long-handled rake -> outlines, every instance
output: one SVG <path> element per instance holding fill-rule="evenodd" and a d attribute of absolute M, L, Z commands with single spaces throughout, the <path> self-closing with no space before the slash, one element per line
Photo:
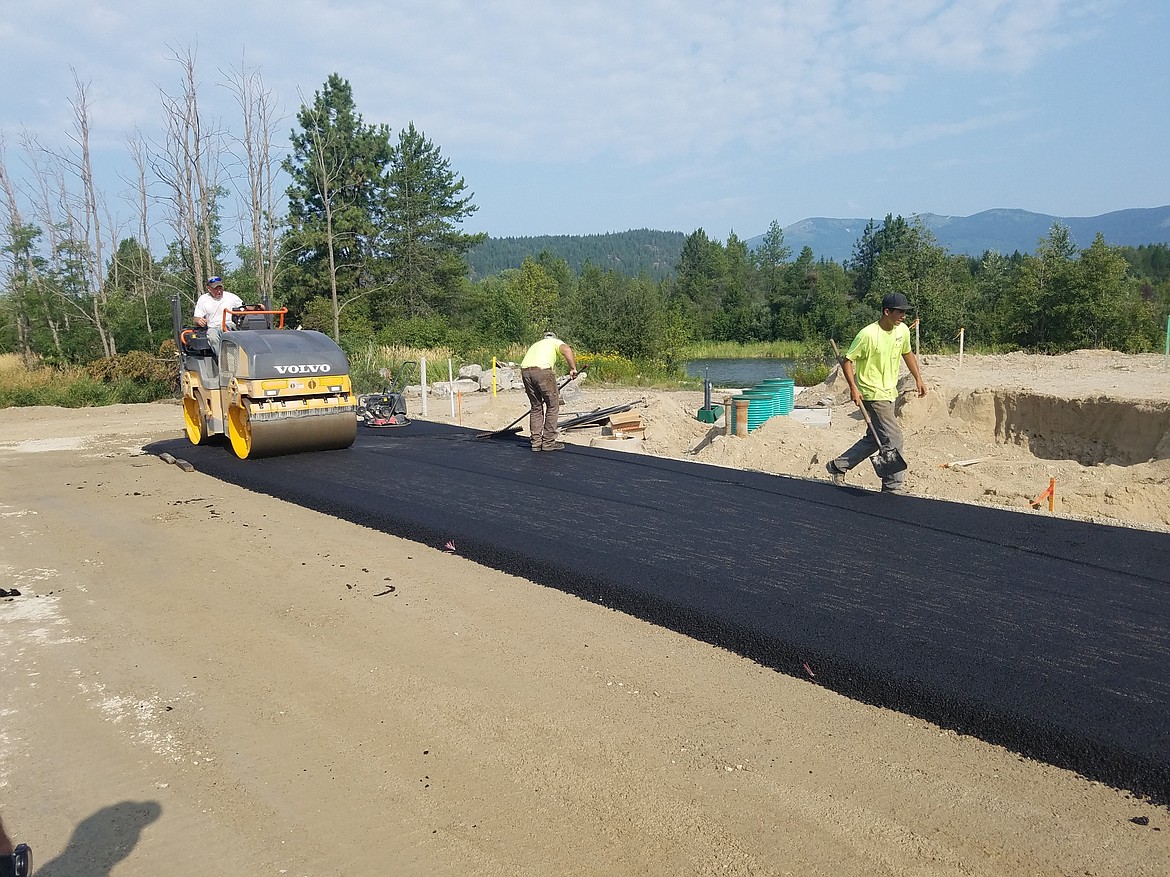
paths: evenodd
<path fill-rule="evenodd" d="M 524 418 L 528 417 L 530 412 L 526 411 L 505 427 L 494 431 L 481 433 L 473 437 L 478 440 L 502 436 L 515 433 L 520 431 L 519 425 Z M 568 376 L 557 386 L 558 392 L 564 388 L 574 377 Z M 578 376 L 584 373 L 585 367 L 578 371 Z"/>

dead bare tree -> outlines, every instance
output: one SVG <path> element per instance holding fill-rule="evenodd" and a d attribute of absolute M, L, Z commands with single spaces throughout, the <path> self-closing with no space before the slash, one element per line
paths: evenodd
<path fill-rule="evenodd" d="M 35 215 L 48 241 L 46 267 L 48 276 L 40 275 L 38 285 L 46 326 L 50 331 L 57 357 L 65 359 L 63 339 L 72 333 L 75 321 L 93 325 L 95 317 L 91 308 L 93 297 L 87 272 L 92 255 L 75 206 L 78 199 L 69 186 L 70 176 L 76 178 L 77 162 L 43 147 L 30 135 L 24 134 L 24 147 L 36 187 Z"/>
<path fill-rule="evenodd" d="M 242 58 L 240 68 L 227 72 L 226 77 L 242 111 L 244 132 L 239 141 L 248 184 L 246 210 L 250 222 L 251 240 L 258 293 L 266 302 L 272 299 L 279 257 L 277 230 L 280 224 L 276 203 L 275 180 L 279 165 L 273 154 L 273 144 L 280 121 L 273 93 L 266 88 L 260 71 L 248 68 Z"/>
<path fill-rule="evenodd" d="M 176 96 L 161 92 L 165 116 L 165 136 L 163 152 L 154 168 L 157 176 L 167 187 L 171 213 L 171 222 L 184 252 L 189 255 L 194 284 L 194 295 L 198 295 L 205 285 L 208 270 L 214 270 L 214 213 L 221 168 L 221 136 L 217 131 L 204 125 L 200 114 L 194 52 L 188 49 L 175 52 L 172 59 L 182 68 L 180 95 Z"/>
<path fill-rule="evenodd" d="M 335 246 L 335 236 L 333 224 L 332 183 L 332 175 L 326 163 L 326 151 L 320 133 L 320 126 L 315 126 L 313 134 L 318 187 L 319 186 L 326 223 L 326 236 L 333 319 L 333 338 L 340 344 L 340 310 L 338 298 L 337 273 Z"/>
<path fill-rule="evenodd" d="M 0 196 L 4 199 L 0 204 L 3 208 L 3 235 L 0 239 L 5 242 L 4 250 L 8 253 L 11 266 L 9 270 L 9 287 L 14 307 L 12 321 L 16 328 L 17 344 L 23 362 L 29 367 L 35 358 L 32 346 L 32 327 L 28 289 L 36 285 L 37 279 L 36 263 L 32 256 L 32 240 L 28 239 L 15 187 L 7 170 L 5 141 L 0 137 Z"/>
<path fill-rule="evenodd" d="M 117 354 L 115 339 L 105 325 L 105 313 L 108 308 L 108 299 L 105 287 L 103 244 L 98 194 L 93 173 L 90 150 L 90 114 L 87 84 L 82 83 L 74 70 L 75 96 L 70 102 L 74 112 L 74 131 L 70 134 L 77 152 L 66 160 L 77 174 L 81 186 L 82 214 L 75 228 L 80 233 L 75 239 L 81 246 L 81 255 L 85 279 L 92 302 L 92 322 L 101 342 L 105 356 L 111 357 Z"/>
<path fill-rule="evenodd" d="M 338 281 L 339 268 L 352 267 L 353 261 L 338 262 L 339 249 L 344 256 L 347 239 L 352 242 L 352 235 L 337 232 L 334 220 L 339 191 L 348 171 L 347 157 L 338 153 L 337 144 L 331 140 L 335 129 L 328 115 L 321 115 L 317 106 L 310 106 L 302 97 L 302 111 L 311 123 L 305 127 L 311 138 L 313 173 L 309 185 L 315 187 L 320 198 L 325 226 L 324 230 L 329 278 L 334 340 L 340 343 L 340 316 L 345 307 L 369 295 L 379 288 L 375 287 L 351 294 L 344 302 L 340 300 Z"/>
<path fill-rule="evenodd" d="M 135 183 L 136 206 L 138 214 L 138 235 L 141 246 L 137 251 L 142 258 L 138 266 L 139 290 L 141 295 L 146 331 L 152 347 L 155 343 L 149 304 L 149 294 L 153 279 L 152 265 L 147 265 L 146 260 L 151 258 L 148 178 L 149 148 L 144 137 L 138 132 L 137 136 L 128 140 L 128 147 L 137 172 Z"/>
<path fill-rule="evenodd" d="M 34 213 L 48 244 L 44 271 L 35 275 L 41 316 L 50 332 L 58 359 L 65 359 L 64 343 L 78 323 L 91 327 L 98 337 L 103 356 L 117 355 L 116 340 L 106 318 L 109 305 L 109 282 L 105 270 L 102 213 L 106 216 L 105 228 L 112 248 L 117 248 L 118 229 L 98 192 L 90 160 L 89 141 L 90 126 L 87 87 L 78 81 L 78 95 L 72 103 L 75 109 L 74 152 L 62 154 L 43 147 L 30 135 L 25 134 L 24 143 L 34 187 Z"/>
<path fill-rule="evenodd" d="M 34 212 L 40 222 L 40 229 L 47 236 L 48 244 L 47 268 L 52 277 L 59 277 L 62 273 L 60 265 L 61 253 L 62 225 L 56 220 L 55 199 L 51 194 L 51 183 L 55 182 L 58 193 L 65 188 L 64 176 L 58 160 L 38 145 L 32 137 L 26 133 L 22 138 L 24 150 L 37 187 Z M 70 308 L 65 296 L 57 282 L 47 282 L 38 277 L 43 305 L 43 315 L 58 358 L 63 359 L 62 333 L 68 331 Z M 51 166 L 47 168 L 41 163 L 44 157 L 51 157 Z"/>

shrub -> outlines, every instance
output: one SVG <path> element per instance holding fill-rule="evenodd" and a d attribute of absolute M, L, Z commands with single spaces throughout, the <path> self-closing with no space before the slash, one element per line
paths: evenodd
<path fill-rule="evenodd" d="M 37 388 L 25 386 L 0 386 L 0 408 L 33 406 L 53 404 L 48 398 L 48 392 L 43 388 Z"/>
<path fill-rule="evenodd" d="M 687 379 L 681 367 L 667 365 L 661 362 L 645 360 L 635 360 L 615 353 L 593 354 L 578 350 L 576 357 L 579 368 L 588 367 L 589 380 L 604 383 L 628 386 L 659 387 L 667 386 L 673 388 L 695 384 L 698 379 Z"/>
<path fill-rule="evenodd" d="M 124 354 L 97 360 L 86 367 L 85 377 L 97 383 L 97 387 L 90 387 L 85 380 L 79 380 L 67 395 L 66 407 L 149 402 L 174 396 L 178 386 L 177 360 L 151 355 L 142 351 L 130 351 Z"/>
<path fill-rule="evenodd" d="M 114 383 L 126 380 L 141 382 L 145 384 L 156 383 L 167 383 L 173 385 L 178 379 L 175 361 L 153 356 L 143 351 L 130 351 L 126 353 L 101 359 L 89 364 L 86 371 L 95 379 L 104 383 Z"/>
<path fill-rule="evenodd" d="M 432 371 L 428 380 L 446 380 L 446 359 L 452 354 L 448 349 L 428 350 L 399 345 L 371 345 L 348 355 L 351 382 L 356 394 L 379 392 L 398 380 L 404 364 L 409 361 L 416 363 L 406 380 L 412 384 L 418 384 L 420 377 L 417 367 L 424 356 L 433 369 L 441 357 L 443 364 L 441 379 Z"/>
<path fill-rule="evenodd" d="M 822 362 L 806 360 L 799 360 L 789 370 L 789 376 L 797 386 L 806 387 L 815 386 L 824 382 L 827 378 L 831 370 L 830 366 Z"/>
<path fill-rule="evenodd" d="M 64 407 L 74 408 L 103 406 L 112 404 L 117 401 L 113 389 L 105 383 L 91 378 L 83 377 L 63 387 L 58 404 Z"/>

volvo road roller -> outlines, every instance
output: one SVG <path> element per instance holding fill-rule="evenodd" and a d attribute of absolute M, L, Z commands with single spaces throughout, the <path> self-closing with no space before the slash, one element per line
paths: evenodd
<path fill-rule="evenodd" d="M 179 353 L 184 427 L 189 440 L 197 446 L 224 435 L 234 453 L 244 459 L 308 451 L 348 448 L 356 440 L 357 400 L 352 392 L 347 356 L 331 338 L 317 331 L 284 329 L 285 309 L 273 310 L 267 303 L 225 313 L 218 358 L 203 328 L 183 328 L 181 304 L 177 296 L 172 303 L 176 343 Z"/>

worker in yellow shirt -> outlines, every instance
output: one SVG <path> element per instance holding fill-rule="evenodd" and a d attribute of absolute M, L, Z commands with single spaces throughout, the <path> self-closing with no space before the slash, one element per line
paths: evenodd
<path fill-rule="evenodd" d="M 904 361 L 915 380 L 919 398 L 925 396 L 927 391 L 911 348 L 909 331 L 903 322 L 912 305 L 902 293 L 893 293 L 883 297 L 881 318 L 863 328 L 854 339 L 841 363 L 841 368 L 849 387 L 851 399 L 859 408 L 864 406 L 883 447 L 903 451 L 903 435 L 895 414 L 895 405 L 900 364 Z M 879 450 L 879 446 L 868 430 L 852 447 L 826 465 L 826 470 L 833 484 L 844 486 L 846 473 Z M 883 476 L 882 491 L 892 493 L 904 492 L 905 470 Z"/>
<path fill-rule="evenodd" d="M 531 405 L 529 418 L 531 446 L 532 451 L 553 451 L 562 449 L 565 445 L 556 439 L 560 402 L 560 393 L 554 369 L 557 355 L 563 356 L 569 367 L 570 378 L 575 378 L 578 374 L 573 349 L 551 332 L 547 332 L 543 338 L 530 346 L 521 363 L 521 373 L 523 385 Z"/>

